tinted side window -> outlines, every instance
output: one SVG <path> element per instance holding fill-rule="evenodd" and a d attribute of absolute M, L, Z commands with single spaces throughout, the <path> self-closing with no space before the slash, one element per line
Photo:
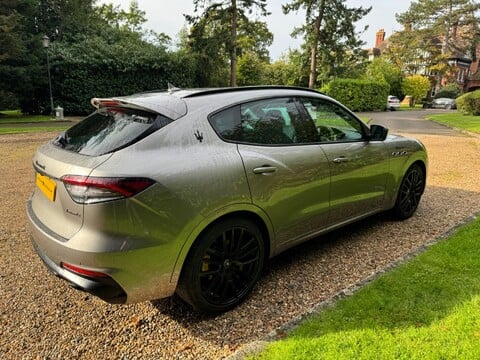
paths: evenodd
<path fill-rule="evenodd" d="M 364 139 L 364 131 L 360 122 L 345 110 L 336 104 L 320 99 L 302 98 L 301 101 L 314 124 L 318 134 L 319 141 L 324 142 L 358 141 Z"/>
<path fill-rule="evenodd" d="M 313 142 L 317 141 L 317 134 L 314 126 L 312 122 L 303 120 L 293 99 L 291 98 L 277 98 L 265 100 L 255 101 L 243 104 L 220 112 L 214 115 L 210 118 L 210 122 L 217 132 L 223 139 L 228 140 L 255 144 L 270 145 L 285 145 L 297 143 Z"/>
<path fill-rule="evenodd" d="M 227 140 L 242 141 L 243 135 L 243 129 L 241 121 L 240 112 L 240 106 L 237 106 L 224 110 L 210 117 L 210 123 L 221 138 Z"/>

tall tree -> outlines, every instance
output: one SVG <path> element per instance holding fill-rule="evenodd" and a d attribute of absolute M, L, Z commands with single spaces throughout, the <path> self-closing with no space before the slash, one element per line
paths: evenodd
<path fill-rule="evenodd" d="M 207 0 L 194 0 L 194 11 L 195 15 L 185 15 L 186 19 L 192 25 L 191 36 L 193 45 L 193 49 L 201 50 L 202 47 L 197 45 L 207 43 L 221 51 L 228 57 L 230 64 L 230 86 L 236 86 L 237 59 L 242 50 L 240 47 L 242 37 L 258 38 L 251 46 L 262 49 L 267 45 L 271 44 L 273 36 L 266 27 L 263 22 L 256 20 L 250 20 L 249 16 L 253 14 L 255 9 L 259 16 L 266 16 L 269 14 L 266 8 L 267 0 L 225 0 L 221 1 Z M 204 55 L 210 56 L 203 51 L 201 51 Z M 252 34 L 251 30 L 256 30 Z"/>
<path fill-rule="evenodd" d="M 92 17 L 95 0 L 38 0 L 38 15 L 36 19 L 36 27 L 38 32 L 43 35 L 47 35 L 52 41 L 59 40 L 64 40 L 71 41 L 79 34 L 89 33 L 92 26 Z"/>
<path fill-rule="evenodd" d="M 7 0 L 1 2 L 0 9 L 0 107 L 8 107 L 21 105 L 24 110 L 31 112 L 38 110 L 38 106 L 34 106 L 32 99 L 37 98 L 37 93 L 46 83 L 46 72 L 45 55 L 41 46 L 41 37 L 36 33 L 35 20 L 37 14 L 37 4 L 35 0 Z"/>
<path fill-rule="evenodd" d="M 129 9 L 128 11 L 123 10 L 119 5 L 114 5 L 111 3 L 103 4 L 96 9 L 102 18 L 106 20 L 109 25 L 118 29 L 123 29 L 128 30 L 134 32 L 142 32 L 142 26 L 146 21 L 146 15 L 145 11 L 141 10 L 138 5 L 138 1 L 134 0 L 130 0 Z"/>
<path fill-rule="evenodd" d="M 287 14 L 293 11 L 297 12 L 300 9 L 305 10 L 305 25 L 295 29 L 291 35 L 296 36 L 303 34 L 305 42 L 310 50 L 310 64 L 309 87 L 314 89 L 317 79 L 317 75 L 318 61 L 327 63 L 332 66 L 333 59 L 349 51 L 353 53 L 361 47 L 364 43 L 358 39 L 354 24 L 370 12 L 371 7 L 367 8 L 360 7 L 356 8 L 350 8 L 346 6 L 346 0 L 295 0 L 283 5 L 283 12 Z"/>
<path fill-rule="evenodd" d="M 475 0 L 420 0 L 412 2 L 408 10 L 397 16 L 398 22 L 404 26 L 404 30 L 391 38 L 390 56 L 413 73 L 423 70 L 436 74 L 436 88 L 440 87 L 441 80 L 450 69 L 448 62 L 453 57 L 465 57 L 474 55 L 474 49 L 480 41 L 480 31 L 478 25 L 480 18 L 480 3 Z M 408 52 L 395 51 L 406 47 Z"/>

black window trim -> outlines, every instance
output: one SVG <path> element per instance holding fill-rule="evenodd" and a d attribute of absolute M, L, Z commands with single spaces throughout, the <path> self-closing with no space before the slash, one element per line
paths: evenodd
<path fill-rule="evenodd" d="M 211 127 L 220 140 L 227 143 L 267 147 L 286 147 L 312 145 L 339 144 L 344 143 L 369 142 L 370 132 L 368 126 L 350 110 L 342 104 L 327 97 L 322 93 L 315 92 L 313 95 L 323 95 L 325 96 L 311 96 L 311 94 L 299 95 L 300 94 L 290 95 L 280 94 L 272 96 L 261 96 L 233 103 L 216 110 L 207 115 L 207 119 Z M 301 100 L 302 99 L 317 99 L 332 104 L 341 108 L 347 112 L 353 119 L 359 123 L 362 129 L 362 139 L 354 140 L 351 139 L 343 141 L 341 140 L 333 142 L 329 141 L 303 142 L 298 143 L 276 144 L 262 144 L 243 141 L 224 139 L 219 133 L 212 122 L 212 117 L 224 111 L 247 103 L 273 99 L 292 99 L 303 121 L 313 121 Z"/>

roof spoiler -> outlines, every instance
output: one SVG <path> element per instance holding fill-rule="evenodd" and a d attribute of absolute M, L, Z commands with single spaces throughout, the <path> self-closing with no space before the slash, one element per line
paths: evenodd
<path fill-rule="evenodd" d="M 97 109 L 98 109 L 102 106 L 117 106 L 121 105 L 121 102 L 117 100 L 115 100 L 111 98 L 92 98 L 90 102 L 91 102 L 92 106 L 93 106 Z"/>

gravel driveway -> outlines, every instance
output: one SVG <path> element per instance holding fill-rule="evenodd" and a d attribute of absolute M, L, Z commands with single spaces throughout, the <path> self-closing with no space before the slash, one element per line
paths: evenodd
<path fill-rule="evenodd" d="M 267 270 L 253 293 L 242 306 L 215 318 L 204 317 L 195 313 L 175 298 L 129 305 L 111 305 L 71 288 L 49 273 L 33 251 L 26 226 L 25 203 L 34 186 L 33 170 L 29 160 L 38 144 L 52 138 L 54 133 L 0 136 L 0 200 L 3 214 L 0 220 L 0 359 L 58 359 L 71 358 L 94 359 L 170 359 L 215 359 L 227 357 L 247 344 L 265 338 L 267 334 L 287 323 L 343 290 L 358 283 L 429 242 L 480 210 L 480 137 L 417 135 L 426 145 L 431 158 L 426 191 L 416 216 L 404 222 L 393 222 L 384 215 L 376 216 L 290 250 L 269 262 Z"/>

